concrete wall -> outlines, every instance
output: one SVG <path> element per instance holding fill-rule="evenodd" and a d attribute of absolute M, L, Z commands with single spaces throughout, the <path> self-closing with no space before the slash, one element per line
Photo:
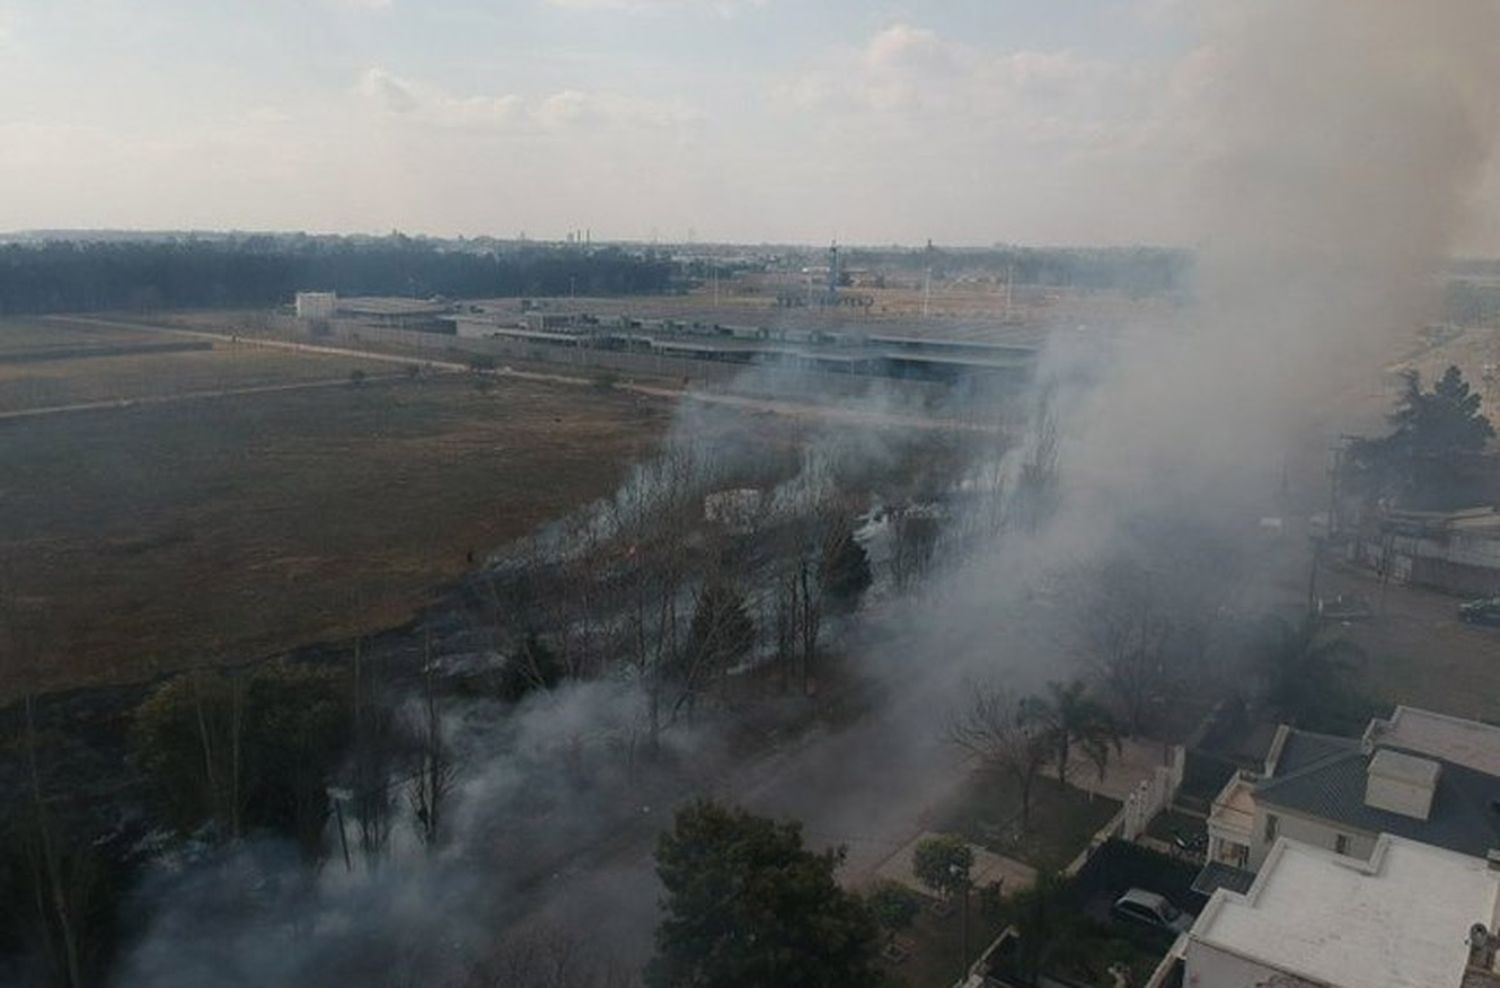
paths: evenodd
<path fill-rule="evenodd" d="M 1184 952 L 1186 973 L 1183 984 L 1195 988 L 1264 988 L 1268 985 L 1289 988 L 1310 983 L 1284 975 L 1275 968 L 1240 957 L 1199 941 L 1190 939 Z M 1275 980 L 1279 976 L 1288 980 Z"/>

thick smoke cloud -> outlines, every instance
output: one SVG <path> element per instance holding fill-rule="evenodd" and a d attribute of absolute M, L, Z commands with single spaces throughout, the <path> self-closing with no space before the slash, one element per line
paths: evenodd
<path fill-rule="evenodd" d="M 1047 584 L 1062 570 L 1094 564 L 1161 529 L 1142 520 L 1172 518 L 1175 535 L 1205 530 L 1231 541 L 1273 503 L 1289 449 L 1321 444 L 1336 427 L 1329 410 L 1378 377 L 1382 360 L 1428 313 L 1436 266 L 1463 231 L 1465 212 L 1493 150 L 1500 83 L 1500 4 L 1470 0 L 1420 4 L 1404 0 L 1260 0 L 1191 10 L 1203 37 L 1177 127 L 1194 159 L 1194 181 L 1183 192 L 1199 234 L 1196 297 L 1158 324 L 1133 326 L 1109 340 L 1060 339 L 1045 361 L 1062 437 L 1062 508 L 1046 530 L 980 543 L 915 599 L 887 602 L 853 631 L 848 651 L 895 687 L 877 710 L 846 732 L 813 736 L 768 761 L 743 767 L 703 755 L 712 732 L 676 741 L 698 768 L 692 786 L 803 819 L 815 841 L 852 844 L 852 870 L 878 860 L 921 803 L 961 777 L 961 765 L 940 739 L 943 717 L 969 676 L 998 675 L 1022 690 L 1081 668 Z M 525 865 L 573 840 L 587 842 L 592 821 L 615 828 L 620 805 L 633 806 L 643 833 L 665 824 L 665 809 L 613 760 L 585 758 L 569 779 L 559 760 L 567 750 L 607 750 L 564 743 L 567 737 L 628 738 L 643 702 L 627 683 L 573 689 L 528 709 L 510 726 L 456 722 L 453 736 L 470 740 L 454 842 L 437 862 L 409 852 L 378 872 L 344 877 L 338 864 L 308 878 L 276 848 L 253 848 L 160 878 L 145 891 L 158 916 L 127 968 L 130 987 L 313 983 L 374 943 L 458 957 L 476 948 L 503 918 L 538 912 L 586 926 L 639 954 L 653 918 L 654 894 L 644 842 L 614 832 L 613 851 L 537 880 Z M 515 827 L 495 826 L 541 792 L 552 809 Z M 1180 545 L 1146 544 L 1159 560 L 1193 555 Z"/>

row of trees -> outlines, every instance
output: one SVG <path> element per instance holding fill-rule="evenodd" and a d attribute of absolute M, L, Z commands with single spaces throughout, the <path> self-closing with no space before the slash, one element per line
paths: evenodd
<path fill-rule="evenodd" d="M 0 315 L 108 309 L 279 305 L 287 302 L 298 289 L 319 288 L 350 294 L 467 297 L 587 294 L 629 294 L 663 292 L 671 286 L 675 268 L 666 256 L 612 248 L 574 249 L 538 246 L 493 250 L 394 235 L 384 238 L 288 238 L 256 237 L 159 241 L 89 242 L 58 241 L 0 246 Z"/>
<path fill-rule="evenodd" d="M 1185 289 L 1192 273 L 1193 258 L 1188 251 L 1147 247 L 1101 248 L 1050 248 L 999 246 L 993 248 L 949 249 L 930 247 L 926 250 L 850 248 L 845 255 L 849 266 L 893 268 L 916 272 L 929 268 L 946 274 L 988 272 L 1003 280 L 1008 274 L 1017 285 L 1122 290 L 1138 295 L 1178 291 Z"/>

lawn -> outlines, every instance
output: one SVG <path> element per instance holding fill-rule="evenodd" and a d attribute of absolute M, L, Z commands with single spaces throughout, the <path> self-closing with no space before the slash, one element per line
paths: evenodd
<path fill-rule="evenodd" d="M 971 841 L 994 852 L 1026 863 L 1042 871 L 1057 871 L 1065 868 L 1119 810 L 1120 803 L 1102 796 L 1093 796 L 1045 777 L 1037 779 L 1033 787 L 1029 826 L 1022 828 L 1020 791 L 1009 777 L 980 772 L 974 774 L 952 801 L 941 810 L 935 830 L 961 834 Z"/>
<path fill-rule="evenodd" d="M 912 988 L 948 988 L 963 974 L 961 909 L 955 908 L 941 915 L 929 907 L 924 907 L 918 915 L 912 928 L 901 935 L 911 948 L 909 955 L 898 964 L 885 963 L 885 968 L 899 984 Z M 971 964 L 1002 931 L 1004 923 L 996 917 L 985 915 L 975 894 L 970 901 L 970 928 L 969 959 Z"/>

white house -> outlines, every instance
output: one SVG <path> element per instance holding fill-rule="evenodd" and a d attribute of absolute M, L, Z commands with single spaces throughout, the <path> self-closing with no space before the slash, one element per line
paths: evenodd
<path fill-rule="evenodd" d="M 1217 890 L 1189 932 L 1181 936 L 1151 984 L 1166 984 L 1180 975 L 1183 988 L 1493 988 L 1500 984 L 1494 961 L 1494 931 L 1500 918 L 1500 871 L 1493 862 L 1389 835 L 1378 837 L 1367 861 L 1286 839 L 1278 840 L 1248 891 Z"/>
<path fill-rule="evenodd" d="M 1215 798 L 1208 819 L 1208 865 L 1198 887 L 1205 895 L 1222 885 L 1243 889 L 1282 837 L 1357 858 L 1369 858 L 1380 834 L 1390 834 L 1480 858 L 1500 846 L 1500 728 L 1402 706 L 1387 720 L 1373 720 L 1362 738 L 1342 738 L 1280 727 L 1271 745 L 1262 772 L 1236 774 Z"/>

